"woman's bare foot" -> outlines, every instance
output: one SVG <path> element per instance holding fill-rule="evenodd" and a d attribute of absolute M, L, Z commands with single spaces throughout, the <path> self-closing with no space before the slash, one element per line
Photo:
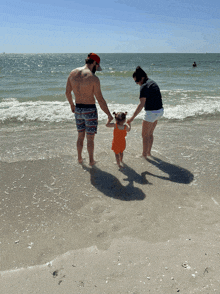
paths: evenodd
<path fill-rule="evenodd" d="M 93 161 L 88 164 L 91 166 L 92 166 L 96 164 L 97 162 L 98 161 Z"/>

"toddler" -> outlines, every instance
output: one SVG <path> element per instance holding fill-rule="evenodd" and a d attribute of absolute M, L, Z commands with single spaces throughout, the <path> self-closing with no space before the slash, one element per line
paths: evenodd
<path fill-rule="evenodd" d="M 125 124 L 127 112 L 123 113 L 124 112 L 119 112 L 117 113 L 113 112 L 113 113 L 115 116 L 116 123 L 110 123 L 108 119 L 106 126 L 109 127 L 114 127 L 113 135 L 112 148 L 110 148 L 114 151 L 117 163 L 119 168 L 123 167 L 121 165 L 123 158 L 123 150 L 124 152 L 126 146 L 126 142 L 125 138 L 127 134 L 127 132 L 129 132 L 131 128 L 130 123 L 129 125 Z"/>

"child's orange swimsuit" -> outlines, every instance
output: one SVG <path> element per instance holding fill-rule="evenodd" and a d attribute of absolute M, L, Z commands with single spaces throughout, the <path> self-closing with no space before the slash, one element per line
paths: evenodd
<path fill-rule="evenodd" d="M 125 149 L 126 145 L 126 141 L 125 138 L 127 134 L 126 127 L 125 125 L 123 130 L 121 130 L 119 129 L 117 123 L 113 133 L 112 149 L 115 153 L 116 154 L 122 153 Z"/>

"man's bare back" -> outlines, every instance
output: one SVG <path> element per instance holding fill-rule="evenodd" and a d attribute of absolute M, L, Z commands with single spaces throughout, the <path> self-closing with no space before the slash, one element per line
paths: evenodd
<path fill-rule="evenodd" d="M 67 87 L 69 82 L 69 88 L 73 91 L 75 98 L 75 103 L 89 104 L 93 104 L 95 103 L 94 92 L 95 85 L 98 84 L 98 78 L 85 66 L 80 68 L 75 69 L 70 73 L 67 84 Z"/>
<path fill-rule="evenodd" d="M 72 71 L 69 76 L 67 81 L 66 90 L 66 96 L 70 104 L 71 108 L 74 113 L 75 109 L 75 106 L 73 102 L 72 97 L 71 91 L 73 91 L 75 98 L 75 103 L 80 104 L 95 104 L 95 96 L 102 110 L 112 119 L 112 117 L 107 106 L 106 102 L 103 97 L 101 90 L 99 78 L 95 75 L 92 73 L 91 68 L 90 68 L 86 65 L 83 67 L 77 68 Z"/>
<path fill-rule="evenodd" d="M 73 111 L 73 108 L 71 104 L 73 104 L 72 99 L 71 91 L 73 91 L 75 98 L 75 103 L 82 104 L 95 104 L 95 96 L 101 108 L 108 116 L 109 114 L 108 109 L 107 109 L 105 100 L 104 99 L 102 95 L 99 78 L 91 72 L 91 71 L 86 64 L 84 67 L 77 68 L 72 71 L 69 76 L 67 81 L 66 92 L 67 99 L 68 99 L 72 109 Z"/>

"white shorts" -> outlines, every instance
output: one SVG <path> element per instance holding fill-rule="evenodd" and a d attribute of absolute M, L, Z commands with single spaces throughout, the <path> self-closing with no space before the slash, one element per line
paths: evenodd
<path fill-rule="evenodd" d="M 148 110 L 145 111 L 144 120 L 148 122 L 152 122 L 152 123 L 159 119 L 159 118 L 163 116 L 164 110 L 162 107 L 161 109 L 157 110 L 150 111 Z"/>

